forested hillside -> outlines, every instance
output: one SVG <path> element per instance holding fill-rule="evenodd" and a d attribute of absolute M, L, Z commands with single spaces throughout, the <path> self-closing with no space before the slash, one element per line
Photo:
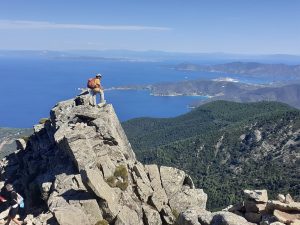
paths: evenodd
<path fill-rule="evenodd" d="M 267 188 L 271 195 L 277 193 L 290 193 L 299 198 L 300 182 L 300 111 L 283 104 L 274 102 L 244 103 L 236 103 L 224 101 L 216 101 L 204 105 L 184 115 L 175 118 L 165 119 L 140 118 L 124 122 L 123 126 L 139 160 L 148 164 L 155 163 L 172 166 L 182 169 L 189 173 L 194 179 L 196 186 L 203 188 L 209 196 L 208 208 L 215 209 L 223 207 L 240 200 L 241 196 L 240 190 L 247 188 Z"/>

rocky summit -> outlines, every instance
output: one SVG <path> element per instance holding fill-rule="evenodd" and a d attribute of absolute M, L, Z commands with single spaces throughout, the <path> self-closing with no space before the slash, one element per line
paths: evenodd
<path fill-rule="evenodd" d="M 59 224 L 63 225 L 72 224 L 89 225 L 110 223 L 108 224 L 174 224 L 177 214 L 191 207 L 197 206 L 205 210 L 207 196 L 202 189 L 196 189 L 190 177 L 184 172 L 174 168 L 151 165 L 145 166 L 138 162 L 111 104 L 107 104 L 101 108 L 90 106 L 88 94 L 83 94 L 73 99 L 60 102 L 51 110 L 49 119 L 45 123 L 34 126 L 34 133 L 29 139 L 27 143 L 19 140 L 20 149 L 2 160 L 1 165 L 1 171 L 2 187 L 6 181 L 13 183 L 17 190 L 25 196 L 25 203 L 28 213 L 33 215 L 27 216 L 27 220 L 34 224 Z"/>
<path fill-rule="evenodd" d="M 212 213 L 206 210 L 207 196 L 202 189 L 196 189 L 190 176 L 183 171 L 175 168 L 155 165 L 142 165 L 136 158 L 111 104 L 107 104 L 100 108 L 91 106 L 89 101 L 90 97 L 86 92 L 72 99 L 60 102 L 51 110 L 49 119 L 40 124 L 34 126 L 34 132 L 26 142 L 18 140 L 18 150 L 1 161 L 1 188 L 7 183 L 13 183 L 18 192 L 24 196 L 27 215 L 25 222 L 36 225 L 52 224 L 67 225 L 102 225 L 106 224 L 123 225 L 157 225 L 161 224 L 168 225 L 176 224 L 183 225 L 248 225 L 252 224 L 243 217 L 232 212 L 226 211 Z M 7 211 L 3 211 L 0 215 L 2 221 L 7 215 Z"/>

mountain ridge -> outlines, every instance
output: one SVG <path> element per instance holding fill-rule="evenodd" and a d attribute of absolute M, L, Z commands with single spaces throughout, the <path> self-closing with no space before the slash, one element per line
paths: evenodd
<path fill-rule="evenodd" d="M 189 172 L 194 179 L 196 186 L 201 184 L 209 196 L 208 203 L 208 208 L 218 208 L 240 200 L 240 187 L 246 188 L 248 184 L 253 188 L 267 187 L 272 196 L 280 191 L 286 192 L 290 191 L 299 198 L 300 194 L 297 190 L 297 185 L 289 187 L 290 183 L 300 182 L 296 175 L 299 170 L 299 155 L 300 143 L 299 139 L 300 125 L 300 111 L 285 104 L 273 102 L 245 103 L 236 103 L 224 101 L 217 101 L 203 105 L 184 116 L 167 119 L 158 119 L 144 118 L 127 121 L 122 125 L 137 155 L 138 159 L 145 163 L 155 163 L 177 167 Z M 289 181 L 282 179 L 287 175 L 292 179 Z M 225 186 L 222 180 L 226 177 L 227 182 Z M 246 171 L 252 171 L 250 176 Z M 226 191 L 226 196 L 221 190 Z M 251 182 L 257 178 L 257 182 Z M 281 184 L 276 187 L 275 183 Z M 238 189 L 236 184 L 240 185 Z M 231 201 L 228 196 L 232 197 Z"/>
<path fill-rule="evenodd" d="M 78 224 L 83 225 L 97 225 L 101 224 L 120 225 L 231 225 L 255 225 L 251 221 L 258 220 L 247 216 L 248 212 L 244 213 L 243 208 L 229 207 L 223 211 L 211 212 L 206 209 L 207 195 L 202 189 L 196 188 L 191 177 L 182 170 L 166 166 L 144 165 L 138 161 L 111 104 L 107 104 L 99 108 L 90 105 L 90 95 L 86 92 L 72 99 L 60 102 L 52 108 L 49 119 L 44 120 L 34 126 L 33 133 L 26 141 L 21 139 L 17 150 L 0 161 L 1 176 L 0 187 L 4 187 L 7 182 L 13 183 L 17 191 L 24 195 L 27 214 L 25 220 L 28 224 L 39 225 L 43 224 L 60 225 Z M 266 202 L 268 198 L 266 190 L 244 191 L 247 202 L 258 206 L 261 200 L 272 209 L 264 220 L 259 213 L 257 219 L 264 221 L 276 221 L 283 216 L 270 220 L 269 216 L 275 217 L 278 209 L 283 210 L 284 216 L 295 216 L 289 212 L 285 213 L 285 209 L 291 208 L 300 211 L 300 205 L 296 202 L 289 203 L 285 200 L 279 203 L 275 201 Z M 203 111 L 207 114 L 206 120 L 210 120 L 212 116 L 225 116 L 229 122 L 238 120 L 240 106 L 236 103 L 231 109 L 237 111 L 235 116 L 227 117 L 223 112 L 210 116 L 211 104 Z M 194 111 L 190 114 L 182 116 L 182 120 L 189 121 L 190 125 L 195 124 L 192 114 L 198 111 Z M 219 101 L 220 109 L 224 110 L 229 103 Z M 282 104 L 277 108 L 280 113 L 285 110 L 286 106 Z M 7 211 L 3 211 L 0 215 L 0 221 L 7 216 Z M 271 102 L 267 108 L 273 108 Z M 197 187 L 202 182 L 197 181 Z M 221 150 L 221 144 L 217 148 Z"/>
<path fill-rule="evenodd" d="M 208 98 L 202 100 L 196 100 L 189 105 L 192 107 L 198 106 L 208 102 L 219 100 L 223 100 L 239 102 L 247 102 L 270 101 L 277 101 L 286 103 L 293 107 L 300 108 L 300 83 L 294 82 L 296 83 L 279 84 L 251 84 L 229 81 L 225 79 L 217 80 L 204 80 L 200 79 L 196 80 L 162 83 L 147 85 L 131 85 L 123 87 L 112 88 L 112 89 L 123 90 L 146 90 L 150 91 L 150 94 L 156 96 L 203 96 Z"/>
<path fill-rule="evenodd" d="M 90 95 L 86 92 L 73 99 L 60 102 L 51 110 L 49 119 L 34 126 L 34 132 L 29 138 L 27 142 L 23 141 L 19 150 L 9 155 L 0 161 L 1 175 L 0 187 L 4 187 L 6 183 L 13 183 L 15 187 L 24 197 L 28 215 L 25 220 L 35 224 L 48 224 L 48 220 L 54 225 L 66 225 L 73 224 L 88 225 L 103 224 L 126 225 L 158 224 L 170 225 L 174 224 L 177 218 L 175 216 L 189 208 L 195 206 L 205 210 L 207 196 L 202 189 L 196 189 L 190 177 L 183 171 L 175 168 L 152 165 L 145 166 L 138 162 L 111 104 L 107 104 L 100 108 L 90 104 Z M 0 215 L 0 219 L 5 217 L 5 213 Z"/>
<path fill-rule="evenodd" d="M 200 71 L 205 72 L 222 73 L 233 74 L 253 76 L 270 76 L 274 77 L 283 76 L 287 76 L 290 78 L 299 78 L 300 72 L 300 65 L 287 65 L 282 63 L 278 64 L 271 64 L 255 62 L 244 62 L 239 61 L 233 62 L 223 64 L 209 65 L 185 64 L 181 64 L 174 67 L 176 70 L 187 71 Z"/>

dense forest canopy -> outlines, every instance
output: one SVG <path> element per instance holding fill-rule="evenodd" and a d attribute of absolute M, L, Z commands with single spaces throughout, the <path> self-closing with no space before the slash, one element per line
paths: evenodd
<path fill-rule="evenodd" d="M 271 196 L 280 193 L 290 193 L 299 199 L 300 181 L 300 162 L 297 156 L 300 151 L 300 111 L 281 103 L 274 102 L 238 103 L 223 101 L 215 101 L 199 107 L 184 115 L 174 118 L 163 119 L 143 118 L 133 119 L 122 124 L 139 160 L 147 164 L 156 163 L 162 165 L 173 166 L 184 170 L 192 176 L 197 187 L 203 188 L 205 192 L 209 194 L 208 209 L 218 209 L 239 201 L 241 197 L 241 191 L 245 188 L 262 188 L 268 190 Z"/>

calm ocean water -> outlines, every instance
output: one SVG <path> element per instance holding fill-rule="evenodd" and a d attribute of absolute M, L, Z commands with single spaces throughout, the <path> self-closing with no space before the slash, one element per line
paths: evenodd
<path fill-rule="evenodd" d="M 220 74 L 211 74 L 195 72 L 181 72 L 169 69 L 163 66 L 166 63 L 134 62 L 105 61 L 46 59 L 10 59 L 0 58 L 0 127 L 30 127 L 38 122 L 40 118 L 49 116 L 50 109 L 59 101 L 71 98 L 79 93 L 78 88 L 86 86 L 86 82 L 88 78 L 99 72 L 103 74 L 103 85 L 107 88 L 114 86 L 133 84 L 147 84 L 170 81 L 178 81 L 186 79 L 191 79 L 206 78 L 210 79 L 220 77 Z M 203 97 L 160 97 L 150 96 L 147 91 L 106 91 L 106 97 L 107 101 L 113 104 L 118 116 L 122 121 L 138 117 L 173 117 L 189 111 L 187 106 L 194 101 Z M 250 78 L 242 78 L 248 82 L 258 82 Z M 242 80 L 237 76 L 230 76 L 236 78 Z"/>

